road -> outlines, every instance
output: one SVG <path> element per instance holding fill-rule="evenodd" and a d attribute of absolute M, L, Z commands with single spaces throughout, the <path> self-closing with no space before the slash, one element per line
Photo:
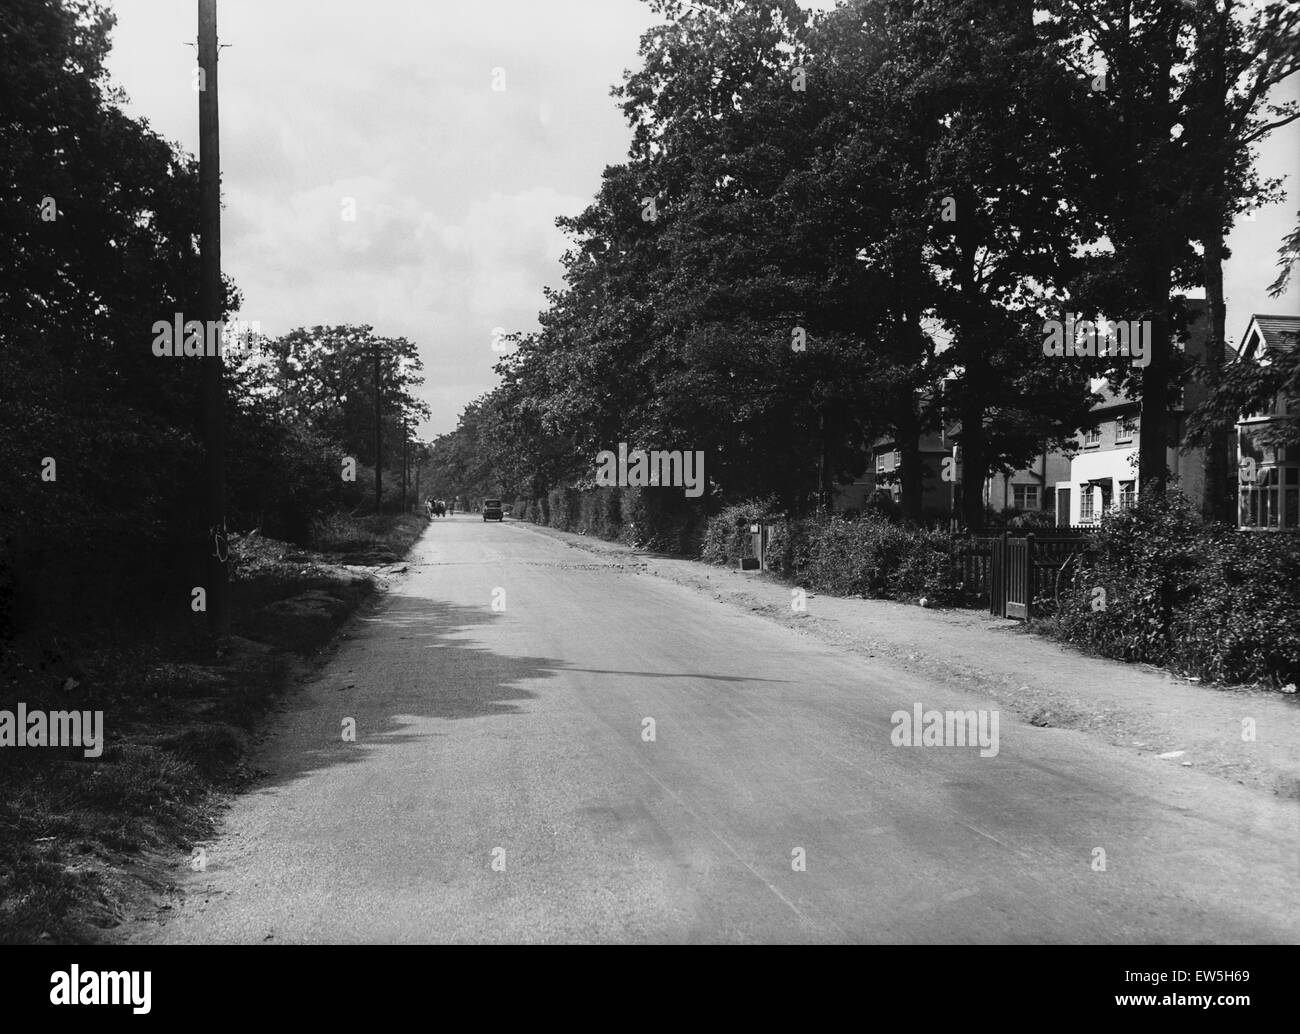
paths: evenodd
<path fill-rule="evenodd" d="M 833 942 L 940 943 L 1295 942 L 1300 938 L 1300 860 L 1296 805 L 1170 764 L 1128 754 L 1081 733 L 1028 726 L 1001 715 L 997 756 L 970 747 L 893 746 L 891 715 L 914 708 L 989 709 L 992 703 L 840 650 L 800 632 L 516 525 L 461 516 L 433 521 L 392 590 L 350 624 L 336 654 L 290 703 L 258 760 L 267 780 L 234 801 L 219 839 L 206 846 L 206 870 L 178 875 L 186 897 L 161 920 L 136 924 L 128 939 L 167 942 Z M 342 739 L 348 718 L 356 720 L 355 743 Z"/>

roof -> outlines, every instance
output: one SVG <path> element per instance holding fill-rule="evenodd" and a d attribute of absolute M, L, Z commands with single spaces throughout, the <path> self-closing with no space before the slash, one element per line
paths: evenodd
<path fill-rule="evenodd" d="M 1243 357 L 1252 357 L 1255 351 L 1256 333 L 1263 342 L 1266 350 L 1273 351 L 1286 350 L 1294 345 L 1300 332 L 1300 315 L 1254 314 L 1238 348 L 1238 354 Z"/>

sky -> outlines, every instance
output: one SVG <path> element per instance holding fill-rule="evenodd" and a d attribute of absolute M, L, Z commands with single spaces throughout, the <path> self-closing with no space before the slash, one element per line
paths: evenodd
<path fill-rule="evenodd" d="M 559 288 L 565 240 L 554 219 L 579 213 L 595 194 L 604 167 L 625 160 L 631 134 L 609 90 L 636 66 L 640 34 L 659 20 L 642 0 L 250 0 L 219 0 L 219 93 L 223 187 L 222 261 L 245 297 L 239 316 L 274 336 L 310 324 L 370 323 L 380 335 L 407 338 L 419 346 L 432 418 L 418 432 L 424 439 L 453 429 L 463 406 L 496 384 L 494 332 L 535 330 L 545 287 Z M 192 0 L 118 0 L 109 74 L 129 94 L 126 110 L 193 154 L 198 152 L 197 96 L 192 87 L 197 4 Z M 1288 174 L 1293 200 L 1261 210 L 1253 222 L 1239 222 L 1228 242 L 1234 253 L 1225 270 L 1229 342 L 1239 340 L 1253 312 L 1300 312 L 1300 284 L 1279 299 L 1268 299 L 1278 245 L 1300 207 L 1300 122 L 1262 144 L 1260 169 L 1270 175 Z M 355 204 L 355 221 L 345 220 L 345 198 Z"/>

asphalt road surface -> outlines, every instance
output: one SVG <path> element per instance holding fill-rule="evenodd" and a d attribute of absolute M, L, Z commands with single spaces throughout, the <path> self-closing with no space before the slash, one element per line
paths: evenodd
<path fill-rule="evenodd" d="M 1300 939 L 1300 824 L 1297 805 L 1177 765 L 1120 751 L 1082 733 L 1032 727 L 1001 716 L 997 756 L 964 746 L 894 746 L 895 711 L 993 708 L 993 702 L 920 679 L 512 523 L 485 523 L 473 515 L 436 520 L 415 548 L 409 574 L 350 626 L 336 654 L 280 717 L 259 761 L 269 778 L 233 803 L 221 838 L 206 846 L 207 870 L 180 875 L 185 898 L 160 921 L 138 923 L 130 939 L 173 942 L 1193 942 L 1295 942 Z M 355 743 L 342 739 L 347 718 L 355 720 Z"/>

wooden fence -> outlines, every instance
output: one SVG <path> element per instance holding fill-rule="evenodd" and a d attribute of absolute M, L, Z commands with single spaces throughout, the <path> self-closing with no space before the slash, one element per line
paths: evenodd
<path fill-rule="evenodd" d="M 1020 536 L 1007 532 L 991 537 L 969 537 L 959 556 L 962 581 L 966 591 L 986 602 L 992 615 L 1025 620 L 1032 615 L 1034 600 L 1055 596 L 1066 560 L 1087 551 L 1090 541 L 1085 532 L 1072 529 L 1047 529 L 1047 534 L 1033 532 Z M 1066 585 L 1072 581 L 1073 571 L 1067 568 L 1065 573 Z"/>

